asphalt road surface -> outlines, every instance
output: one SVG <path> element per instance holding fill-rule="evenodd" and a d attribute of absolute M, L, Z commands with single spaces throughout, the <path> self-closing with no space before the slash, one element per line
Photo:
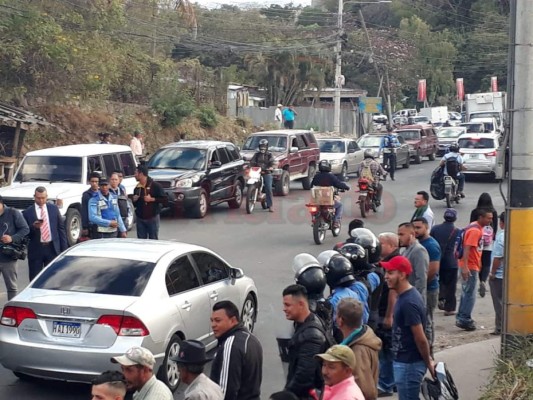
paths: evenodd
<path fill-rule="evenodd" d="M 205 219 L 199 220 L 166 217 L 162 219 L 160 238 L 188 242 L 208 247 L 218 253 L 234 266 L 242 268 L 244 272 L 255 280 L 259 293 L 259 312 L 255 332 L 263 345 L 264 355 L 262 397 L 266 399 L 268 395 L 283 388 L 285 381 L 285 371 L 279 357 L 275 336 L 287 335 L 291 328 L 282 311 L 281 294 L 284 287 L 294 282 L 291 264 L 295 254 L 306 252 L 317 255 L 322 251 L 332 248 L 337 241 L 329 232 L 325 241 L 321 246 L 314 244 L 309 215 L 304 205 L 309 199 L 309 192 L 302 190 L 300 182 L 291 182 L 291 194 L 286 197 L 274 197 L 274 214 L 258 209 L 251 215 L 247 215 L 243 206 L 238 210 L 229 210 L 226 204 L 212 208 Z M 410 169 L 397 171 L 396 181 L 384 181 L 383 205 L 376 214 L 372 214 L 365 220 L 366 226 L 377 234 L 386 231 L 396 231 L 397 225 L 411 218 L 413 211 L 413 198 L 417 190 L 429 190 L 429 176 L 438 163 L 425 161 L 420 165 L 411 165 Z M 19 380 L 9 371 L 0 366 L 0 399 L 35 400 L 90 399 L 90 389 L 88 385 L 73 384 L 36 380 L 28 382 Z M 467 197 L 456 208 L 460 214 L 456 226 L 463 227 L 467 225 L 471 209 L 474 208 L 480 193 L 489 192 L 499 213 L 504 208 L 498 184 L 486 179 L 475 180 L 468 179 L 465 190 Z M 437 340 L 441 348 L 475 340 L 471 333 L 465 333 L 455 328 L 453 317 L 444 317 L 440 311 L 436 317 Z M 487 336 L 493 326 L 493 315 L 490 293 L 483 300 L 478 297 L 474 317 L 478 321 L 478 325 L 485 324 L 477 333 Z M 342 195 L 345 212 L 343 219 L 344 225 L 339 240 L 347 236 L 347 224 L 350 219 L 361 217 L 356 204 L 356 179 L 350 179 L 351 191 Z M 437 223 L 441 223 L 446 202 L 432 200 L 430 204 L 435 214 Z M 19 265 L 19 285 L 22 289 L 28 282 L 27 264 L 22 261 Z M 0 285 L 0 304 L 4 305 L 7 300 L 3 281 Z M 175 395 L 176 400 L 182 398 L 182 387 Z"/>

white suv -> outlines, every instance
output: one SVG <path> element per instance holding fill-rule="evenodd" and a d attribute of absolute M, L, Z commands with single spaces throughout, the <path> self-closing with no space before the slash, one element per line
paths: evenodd
<path fill-rule="evenodd" d="M 83 192 L 89 188 L 88 179 L 91 172 L 97 172 L 108 178 L 116 170 L 122 171 L 124 178 L 122 183 L 126 188 L 128 194 L 132 194 L 136 183 L 134 176 L 136 165 L 135 158 L 129 146 L 106 144 L 81 144 L 37 150 L 27 153 L 17 170 L 11 185 L 1 188 L 0 192 L 6 205 L 21 210 L 25 209 L 34 204 L 34 192 L 36 187 L 41 186 L 46 187 L 49 200 L 58 206 L 62 215 L 66 218 L 65 222 L 69 246 L 75 244 L 80 237 L 82 225 L 81 216 L 81 201 Z M 129 215 L 129 227 L 133 222 L 133 215 Z"/>
<path fill-rule="evenodd" d="M 496 179 L 497 159 L 500 145 L 499 140 L 500 136 L 488 133 L 482 133 L 478 134 L 472 133 L 468 133 L 460 135 L 457 141 L 464 164 L 466 168 L 462 173 L 469 174 L 489 174 Z"/>

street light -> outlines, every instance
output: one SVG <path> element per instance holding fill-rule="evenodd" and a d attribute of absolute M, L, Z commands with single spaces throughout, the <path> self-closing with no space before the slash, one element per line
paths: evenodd
<path fill-rule="evenodd" d="M 339 0 L 338 5 L 338 11 L 337 28 L 338 30 L 336 48 L 335 46 L 336 58 L 335 81 L 334 110 L 334 126 L 333 128 L 334 132 L 340 133 L 340 113 L 341 91 L 344 81 L 342 74 L 342 38 L 341 38 L 343 31 L 343 9 L 344 3 L 349 4 L 372 4 L 391 3 L 391 0 L 361 1 L 347 1 Z"/>

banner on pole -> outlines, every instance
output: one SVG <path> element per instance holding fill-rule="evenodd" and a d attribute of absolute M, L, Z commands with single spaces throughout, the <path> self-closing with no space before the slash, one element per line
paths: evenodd
<path fill-rule="evenodd" d="M 420 79 L 418 82 L 418 90 L 417 101 L 420 102 L 425 102 L 427 98 L 426 89 L 426 79 Z"/>
<path fill-rule="evenodd" d="M 494 92 L 498 92 L 498 87 L 497 76 L 492 76 L 491 79 L 491 91 Z"/>
<path fill-rule="evenodd" d="M 359 97 L 359 111 L 362 113 L 383 113 L 383 106 L 381 97 Z"/>
<path fill-rule="evenodd" d="M 463 78 L 457 78 L 456 81 L 457 98 L 459 101 L 463 101 L 464 99 L 465 94 L 464 91 L 464 83 Z"/>

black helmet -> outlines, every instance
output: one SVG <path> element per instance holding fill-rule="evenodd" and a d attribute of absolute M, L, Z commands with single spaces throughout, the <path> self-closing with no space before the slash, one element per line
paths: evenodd
<path fill-rule="evenodd" d="M 306 288 L 309 298 L 317 300 L 323 298 L 323 294 L 326 284 L 326 277 L 323 269 L 318 260 L 312 255 L 305 253 L 300 253 L 293 260 L 292 267 L 295 274 L 295 282 L 302 285 Z"/>
<path fill-rule="evenodd" d="M 331 172 L 331 163 L 327 160 L 321 160 L 319 163 L 319 171 L 322 172 Z"/>
<path fill-rule="evenodd" d="M 454 143 L 449 146 L 449 152 L 453 152 L 455 153 L 459 152 L 459 147 L 457 143 Z"/>
<path fill-rule="evenodd" d="M 331 289 L 353 281 L 356 279 L 353 273 L 353 268 L 349 260 L 345 257 L 339 254 L 332 257 L 326 267 L 326 275 L 327 283 Z"/>
<path fill-rule="evenodd" d="M 269 144 L 267 139 L 261 139 L 259 142 L 259 151 L 264 152 L 266 152 L 268 150 L 268 146 Z"/>
<path fill-rule="evenodd" d="M 368 229 L 364 228 L 358 228 L 351 231 L 350 235 L 353 239 L 353 243 L 357 244 L 361 246 L 365 249 L 367 256 L 367 263 L 376 263 L 380 260 L 381 250 L 381 246 L 379 241 L 375 235 Z"/>
<path fill-rule="evenodd" d="M 365 268 L 367 264 L 366 259 L 366 251 L 361 245 L 353 243 L 346 243 L 339 249 L 339 253 L 346 257 L 351 263 L 355 271 Z"/>

